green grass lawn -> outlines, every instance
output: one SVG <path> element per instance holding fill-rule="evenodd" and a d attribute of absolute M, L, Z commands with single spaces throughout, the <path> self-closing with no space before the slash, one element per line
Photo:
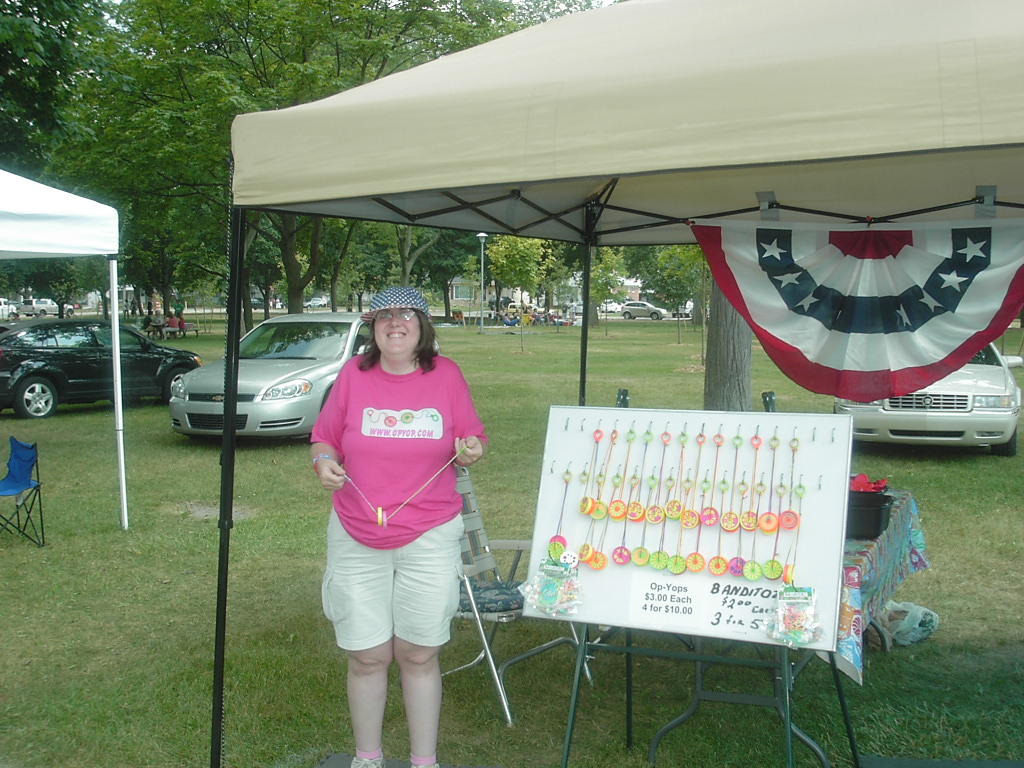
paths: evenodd
<path fill-rule="evenodd" d="M 98 404 L 63 408 L 51 420 L 25 421 L 0 413 L 5 432 L 40 445 L 48 544 L 43 550 L 7 534 L 0 537 L 4 597 L 0 609 L 0 766 L 6 767 L 175 768 L 209 765 L 214 619 L 218 548 L 219 442 L 190 440 L 170 432 L 167 408 L 149 403 L 128 408 L 125 419 L 130 530 L 120 530 L 112 407 Z M 864 687 L 846 686 L 864 752 L 922 758 L 1009 759 L 1024 755 L 1024 713 L 1021 708 L 1024 580 L 1015 566 L 1022 544 L 1021 473 L 1024 457 L 1002 458 L 975 451 L 857 447 L 852 467 L 913 492 L 920 504 L 932 568 L 909 579 L 897 596 L 938 612 L 942 626 L 924 643 L 870 656 Z M 238 448 L 231 556 L 226 672 L 224 766 L 314 766 L 326 755 L 352 748 L 344 704 L 344 664 L 319 606 L 328 500 L 310 470 L 304 441 L 243 442 Z M 523 334 L 460 327 L 438 329 L 443 349 L 463 367 L 492 440 L 488 456 L 473 471 L 491 538 L 530 538 L 548 406 L 577 404 L 579 329 L 529 329 Z M 516 727 L 504 727 L 487 673 L 481 667 L 446 678 L 441 755 L 447 763 L 522 768 L 558 765 L 566 722 L 573 656 L 564 647 L 516 666 L 508 674 Z M 610 406 L 620 388 L 629 389 L 632 407 L 700 409 L 703 388 L 700 332 L 667 322 L 618 322 L 594 329 L 590 342 L 588 404 Z M 573 750 L 573 765 L 601 768 L 646 765 L 646 739 L 687 706 L 691 668 L 678 661 L 640 658 L 635 664 L 636 751 L 623 749 L 623 659 L 604 654 L 593 661 L 595 685 L 583 691 Z M 707 703 L 694 719 L 665 739 L 658 756 L 661 765 L 778 765 L 784 762 L 780 721 L 767 709 Z M 835 766 L 851 765 L 828 668 L 815 660 L 798 683 L 794 719 L 826 748 Z M 807 393 L 785 378 L 755 345 L 752 391 L 775 390 L 781 411 L 829 412 L 832 399 Z M 560 624 L 526 619 L 502 630 L 495 645 L 503 656 L 520 652 L 561 632 Z M 403 758 L 407 745 L 397 680 L 387 714 L 385 752 Z M 717 671 L 723 687 L 767 693 L 765 673 L 732 668 Z M 451 667 L 476 653 L 473 629 L 458 622 L 443 662 Z M 216 327 L 199 337 L 165 342 L 217 358 L 224 346 Z M 1007 352 L 1017 353 L 1021 332 L 1014 328 L 1005 340 Z M 807 749 L 797 746 L 798 766 L 818 765 Z M 671 643 L 662 636 L 640 633 L 644 645 Z"/>

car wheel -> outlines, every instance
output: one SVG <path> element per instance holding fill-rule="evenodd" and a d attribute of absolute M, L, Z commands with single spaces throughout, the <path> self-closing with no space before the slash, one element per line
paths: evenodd
<path fill-rule="evenodd" d="M 662 317 L 660 313 L 656 312 L 652 312 L 650 316 L 652 320 L 660 320 Z"/>
<path fill-rule="evenodd" d="M 991 445 L 991 453 L 999 456 L 1012 457 L 1017 455 L 1018 449 L 1017 430 L 1015 429 L 1009 441 L 1003 444 L 995 445 Z"/>
<path fill-rule="evenodd" d="M 40 309 L 37 314 L 40 316 L 46 316 L 47 314 L 46 310 L 44 309 Z"/>
<path fill-rule="evenodd" d="M 54 384 L 48 379 L 41 377 L 28 377 L 21 382 L 16 389 L 13 407 L 16 415 L 22 418 L 43 418 L 51 416 L 54 412 L 58 404 L 58 396 Z"/>
<path fill-rule="evenodd" d="M 623 318 L 627 320 L 629 320 L 633 319 L 633 318 L 632 314 L 628 311 L 624 311 L 626 312 L 623 312 Z"/>
<path fill-rule="evenodd" d="M 179 367 L 171 370 L 168 374 L 163 385 L 161 395 L 161 402 L 168 403 L 171 398 L 171 390 L 174 383 L 189 371 L 185 368 Z"/>
<path fill-rule="evenodd" d="M 73 308 L 69 307 L 65 308 L 65 313 L 66 317 L 72 317 L 74 316 L 74 312 Z"/>

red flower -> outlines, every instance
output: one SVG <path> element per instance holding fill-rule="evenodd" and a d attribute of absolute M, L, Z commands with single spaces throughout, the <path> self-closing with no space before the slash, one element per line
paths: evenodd
<path fill-rule="evenodd" d="M 850 490 L 865 492 L 884 492 L 887 488 L 887 479 L 883 478 L 873 482 L 867 475 L 862 473 L 851 478 L 850 483 Z"/>

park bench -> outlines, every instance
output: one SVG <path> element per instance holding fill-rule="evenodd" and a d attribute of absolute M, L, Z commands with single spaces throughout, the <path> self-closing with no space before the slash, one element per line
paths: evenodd
<path fill-rule="evenodd" d="M 151 338 L 155 337 L 164 338 L 176 338 L 179 336 L 185 336 L 190 332 L 198 337 L 200 329 L 195 323 L 188 322 L 184 322 L 181 328 L 170 327 L 163 325 L 150 325 L 145 332 Z"/>
<path fill-rule="evenodd" d="M 197 338 L 200 330 L 198 326 L 194 323 L 188 322 L 184 322 L 180 328 L 176 328 L 164 327 L 164 333 L 166 337 L 173 338 L 179 336 L 187 336 L 188 333 L 193 333 Z"/>

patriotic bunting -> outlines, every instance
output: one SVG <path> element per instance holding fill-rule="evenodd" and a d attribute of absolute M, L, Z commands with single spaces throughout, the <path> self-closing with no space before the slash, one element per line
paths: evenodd
<path fill-rule="evenodd" d="M 1024 305 L 1024 223 L 1013 220 L 978 220 L 959 222 L 828 226 L 816 224 L 700 220 L 691 225 L 718 284 L 734 307 L 743 315 L 770 356 L 785 374 L 808 390 L 866 402 L 916 391 L 961 367 L 983 346 L 1002 334 Z"/>

